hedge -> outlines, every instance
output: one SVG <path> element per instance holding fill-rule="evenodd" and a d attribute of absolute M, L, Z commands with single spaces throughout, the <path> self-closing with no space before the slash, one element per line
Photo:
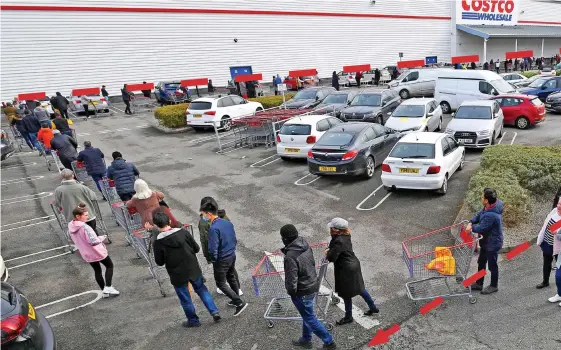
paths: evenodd
<path fill-rule="evenodd" d="M 155 108 L 154 115 L 161 125 L 170 128 L 181 128 L 187 126 L 186 121 L 186 110 L 189 104 L 178 104 L 174 105 L 169 105 L 161 107 Z"/>
<path fill-rule="evenodd" d="M 521 74 L 525 76 L 527 78 L 529 78 L 538 74 L 538 72 L 532 71 L 527 71 L 525 72 L 521 72 Z M 556 76 L 561 76 L 561 70 L 556 70 Z"/>
<path fill-rule="evenodd" d="M 262 104 L 264 109 L 267 109 L 276 107 L 280 106 L 283 102 L 283 100 L 282 95 L 274 95 L 272 96 L 267 96 L 255 98 L 251 98 L 249 99 L 250 101 L 259 102 Z M 285 94 L 285 100 L 287 101 L 292 98 L 295 94 Z"/>
<path fill-rule="evenodd" d="M 526 221 L 532 210 L 532 203 L 536 197 L 554 192 L 561 182 L 561 146 L 534 146 L 512 145 L 497 145 L 484 150 L 481 162 L 481 168 L 471 177 L 466 198 L 466 202 L 472 211 L 478 211 L 481 207 L 481 196 L 483 188 L 490 187 L 495 189 L 499 197 L 505 204 L 503 219 L 505 226 L 510 227 L 518 226 L 522 222 Z"/>

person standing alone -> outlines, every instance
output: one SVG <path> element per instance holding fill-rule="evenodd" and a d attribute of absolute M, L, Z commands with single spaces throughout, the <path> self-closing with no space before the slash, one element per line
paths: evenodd
<path fill-rule="evenodd" d="M 561 228 L 553 232 L 552 227 L 557 223 L 561 221 L 561 200 L 558 200 L 556 207 L 548 214 L 538 235 L 537 244 L 541 249 L 543 254 L 543 279 L 541 283 L 536 286 L 537 289 L 541 289 L 549 286 L 549 281 L 552 268 L 552 263 L 555 257 L 556 262 L 559 258 L 558 256 L 561 251 L 561 241 L 556 239 L 556 235 L 561 234 Z"/>
<path fill-rule="evenodd" d="M 124 84 L 123 88 L 121 89 L 122 95 L 122 99 L 124 103 L 126 106 L 125 110 L 125 114 L 127 114 L 131 115 L 132 113 L 131 109 L 130 108 L 131 93 L 127 90 L 127 84 Z"/>
<path fill-rule="evenodd" d="M 80 98 L 81 103 L 83 107 L 86 118 L 89 118 L 89 105 L 91 101 L 86 95 L 82 95 Z M 95 106 L 94 107 L 95 109 Z"/>

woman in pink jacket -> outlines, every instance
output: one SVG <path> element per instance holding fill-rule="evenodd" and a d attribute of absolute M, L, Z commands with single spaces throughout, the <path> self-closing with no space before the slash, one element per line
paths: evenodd
<path fill-rule="evenodd" d="M 561 249 L 561 229 L 553 230 L 556 224 L 561 221 L 561 200 L 558 200 L 556 207 L 549 213 L 545 220 L 542 228 L 539 233 L 537 241 L 537 245 L 541 247 L 543 254 L 543 278 L 542 282 L 535 287 L 539 289 L 549 286 L 550 275 L 554 258 L 557 260 Z M 561 302 L 561 297 L 557 300 Z"/>
<path fill-rule="evenodd" d="M 98 236 L 92 228 L 85 223 L 89 220 L 86 204 L 80 203 L 80 205 L 74 209 L 72 213 L 74 218 L 68 225 L 71 238 L 78 249 L 83 259 L 91 265 L 94 270 L 96 280 L 103 292 L 104 296 L 115 296 L 121 294 L 112 286 L 113 264 L 104 243 L 108 236 Z M 106 267 L 105 276 L 104 280 L 100 263 Z"/>

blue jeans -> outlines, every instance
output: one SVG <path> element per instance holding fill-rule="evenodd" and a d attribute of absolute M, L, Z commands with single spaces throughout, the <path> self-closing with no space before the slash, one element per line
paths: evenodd
<path fill-rule="evenodd" d="M 557 295 L 561 296 L 561 268 L 558 268 L 555 273 L 555 278 L 557 289 Z"/>
<path fill-rule="evenodd" d="M 29 134 L 28 132 L 24 132 L 20 131 L 20 133 L 29 147 L 31 148 L 29 149 L 33 149 L 33 145 L 30 139 Z"/>
<path fill-rule="evenodd" d="M 100 187 L 99 181 L 102 180 L 105 175 L 106 174 L 90 174 L 90 175 L 95 183 L 99 191 L 103 194 L 102 190 L 101 189 L 101 185 Z"/>
<path fill-rule="evenodd" d="M 34 145 L 37 150 L 41 151 L 42 149 L 41 144 L 40 146 L 39 142 L 37 138 L 37 133 L 29 133 L 29 138 L 31 143 Z"/>
<path fill-rule="evenodd" d="M 174 286 L 176 293 L 177 294 L 188 321 L 189 325 L 195 325 L 201 323 L 196 313 L 189 291 L 188 285 L 183 285 L 181 286 Z M 202 275 L 191 281 L 190 282 L 194 290 L 201 299 L 203 303 L 211 315 L 214 315 L 220 313 L 214 302 L 210 293 L 204 283 L 203 283 Z"/>
<path fill-rule="evenodd" d="M 490 285 L 494 287 L 498 287 L 499 272 L 498 265 L 498 250 L 492 251 L 488 251 L 485 247 L 481 247 L 479 254 L 478 263 L 478 271 L 486 270 L 487 265 L 491 273 L 491 283 Z M 484 277 L 481 277 L 476 283 L 482 286 L 484 282 Z"/>
<path fill-rule="evenodd" d="M 335 341 L 332 336 L 327 330 L 323 324 L 316 318 L 314 311 L 314 301 L 316 294 L 305 295 L 307 296 L 291 296 L 292 301 L 302 318 L 302 336 L 300 341 L 309 342 L 312 340 L 312 333 L 319 337 L 325 344 L 329 344 Z"/>
<path fill-rule="evenodd" d="M 365 301 L 369 307 L 369 309 L 374 309 L 376 308 L 375 304 L 373 300 L 369 294 L 365 289 L 360 295 Z M 352 316 L 352 299 L 344 299 L 345 311 L 345 318 L 351 318 Z"/>

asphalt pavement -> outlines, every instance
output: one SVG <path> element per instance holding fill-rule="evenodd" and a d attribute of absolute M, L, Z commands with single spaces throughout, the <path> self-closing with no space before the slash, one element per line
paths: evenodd
<path fill-rule="evenodd" d="M 407 238 L 450 225 L 456 217 L 472 172 L 477 168 L 482 151 L 467 151 L 466 168 L 452 177 L 446 196 L 420 191 L 400 191 L 389 194 L 381 187 L 379 168 L 373 179 L 319 178 L 309 175 L 305 161 L 284 162 L 275 156 L 275 150 L 261 147 L 236 149 L 219 155 L 213 132 L 165 134 L 148 126 L 153 116 L 149 111 L 125 117 L 120 104 L 114 104 L 114 116 L 76 121 L 79 144 L 87 140 L 104 151 L 108 165 L 113 151 L 118 150 L 139 169 L 142 178 L 154 188 L 164 192 L 168 203 L 181 222 L 197 224 L 200 199 L 205 196 L 214 196 L 235 225 L 238 238 L 237 265 L 245 300 L 251 304 L 241 316 L 233 318 L 233 309 L 226 307 L 227 298 L 216 294 L 211 269 L 204 265 L 205 277 L 223 317 L 222 323 L 215 324 L 195 295 L 194 300 L 203 325 L 195 329 L 182 329 L 183 313 L 171 286 L 167 283 L 168 297 L 162 297 L 143 260 L 125 243 L 123 230 L 112 221 L 106 202 L 99 202 L 114 242 L 108 248 L 115 265 L 114 286 L 122 292 L 117 298 L 99 299 L 92 269 L 77 254 L 65 253 L 66 242 L 49 206 L 54 191 L 60 180 L 56 171 L 47 171 L 44 160 L 35 153 L 20 152 L 2 163 L 2 255 L 10 271 L 10 281 L 23 290 L 31 301 L 45 314 L 53 326 L 61 349 L 93 348 L 98 349 L 290 349 L 290 339 L 299 338 L 300 322 L 277 322 L 273 328 L 268 328 L 263 316 L 268 299 L 255 296 L 251 274 L 265 251 L 277 251 L 282 245 L 278 231 L 282 225 L 292 222 L 310 243 L 328 242 L 327 224 L 334 216 L 343 217 L 350 222 L 355 252 L 361 261 L 366 287 L 382 311 L 367 321 L 334 328 L 334 336 L 341 349 L 355 349 L 364 347 L 380 327 L 386 328 L 396 323 L 403 325 L 403 332 L 392 339 L 395 349 L 466 348 L 446 341 L 447 337 L 485 349 L 479 340 L 483 337 L 491 349 L 524 348 L 547 349 L 556 344 L 553 338 L 539 346 L 526 346 L 541 341 L 548 330 L 554 331 L 555 308 L 542 302 L 549 294 L 534 289 L 535 278 L 522 278 L 521 274 L 529 273 L 542 263 L 536 253 L 528 254 L 515 263 L 501 263 L 504 285 L 499 293 L 472 305 L 464 298 L 448 299 L 440 312 L 419 317 L 419 304 L 408 300 L 404 287 L 408 274 L 401 257 L 401 242 Z M 507 129 L 502 142 L 540 145 L 560 143 L 561 116 L 548 114 L 546 122 L 528 130 Z M 343 311 L 335 305 L 329 311 L 329 322 L 343 317 Z M 507 336 L 514 334 L 519 343 L 509 347 Z M 366 305 L 358 298 L 352 301 L 365 311 Z M 525 325 L 525 333 L 514 332 Z M 539 320 L 549 316 L 543 326 Z"/>

